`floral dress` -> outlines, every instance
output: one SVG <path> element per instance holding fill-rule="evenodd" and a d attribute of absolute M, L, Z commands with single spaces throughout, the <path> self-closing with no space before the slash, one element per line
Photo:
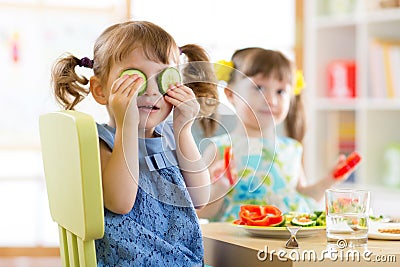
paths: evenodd
<path fill-rule="evenodd" d="M 104 238 L 95 241 L 98 266 L 202 266 L 204 253 L 201 232 L 197 216 L 180 171 L 178 167 L 175 152 L 175 145 L 171 123 L 166 123 L 156 127 L 156 131 L 163 137 L 139 139 L 139 185 L 135 202 L 131 211 L 124 215 L 114 213 L 104 208 L 105 229 Z M 112 150 L 114 145 L 115 129 L 105 125 L 97 125 L 99 136 Z"/>
<path fill-rule="evenodd" d="M 238 174 L 239 180 L 228 193 L 224 198 L 223 206 L 220 212 L 212 221 L 230 221 L 238 219 L 238 214 L 241 205 L 246 204 L 269 205 L 275 205 L 283 212 L 295 211 L 304 212 L 309 212 L 315 209 L 318 205 L 314 200 L 297 192 L 296 188 L 300 174 L 302 155 L 302 147 L 300 143 L 293 139 L 286 137 L 276 137 L 275 142 L 270 141 L 262 138 L 244 138 L 233 135 L 224 134 L 210 139 L 218 148 L 219 158 L 223 158 L 224 149 L 228 146 L 232 146 L 233 156 Z"/>

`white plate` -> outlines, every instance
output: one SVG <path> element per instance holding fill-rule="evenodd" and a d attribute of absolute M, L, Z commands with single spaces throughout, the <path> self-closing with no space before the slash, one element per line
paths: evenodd
<path fill-rule="evenodd" d="M 400 228 L 400 223 L 387 223 L 375 222 L 371 222 L 369 226 L 368 237 L 372 239 L 394 240 L 400 240 L 400 234 L 382 233 L 379 232 L 378 229 L 398 228 Z"/>
<path fill-rule="evenodd" d="M 243 229 L 252 235 L 256 236 L 267 237 L 271 237 L 288 238 L 290 237 L 290 233 L 287 229 L 286 227 L 276 227 L 256 226 L 252 226 L 242 225 L 232 224 L 235 226 Z M 304 237 L 316 235 L 320 233 L 321 231 L 325 231 L 326 227 L 324 226 L 315 226 L 311 227 L 303 227 L 298 231 L 296 236 L 299 237 Z"/>

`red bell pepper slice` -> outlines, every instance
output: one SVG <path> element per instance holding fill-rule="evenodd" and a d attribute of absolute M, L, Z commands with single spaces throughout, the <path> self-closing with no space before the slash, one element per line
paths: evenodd
<path fill-rule="evenodd" d="M 361 157 L 356 151 L 355 151 L 351 153 L 346 160 L 346 162 L 338 167 L 333 173 L 333 177 L 336 179 L 337 179 L 343 176 L 360 162 L 362 158 Z"/>
<path fill-rule="evenodd" d="M 234 183 L 234 181 L 230 166 L 231 160 L 233 156 L 232 149 L 229 145 L 228 147 L 225 147 L 224 152 L 224 162 L 226 173 L 226 177 L 228 178 L 230 185 L 233 185 Z"/>
<path fill-rule="evenodd" d="M 243 224 L 253 226 L 268 226 L 277 224 L 283 220 L 282 212 L 276 207 L 271 205 L 266 205 L 262 206 L 256 205 L 242 205 L 239 214 L 240 219 L 235 221 L 234 223 L 239 224 Z"/>

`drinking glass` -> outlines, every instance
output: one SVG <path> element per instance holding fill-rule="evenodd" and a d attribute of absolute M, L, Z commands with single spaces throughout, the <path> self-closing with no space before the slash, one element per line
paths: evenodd
<path fill-rule="evenodd" d="M 368 238 L 368 215 L 370 199 L 370 192 L 365 190 L 347 189 L 329 189 L 325 191 L 326 215 L 326 231 L 328 245 L 333 243 L 341 248 L 366 245 Z"/>

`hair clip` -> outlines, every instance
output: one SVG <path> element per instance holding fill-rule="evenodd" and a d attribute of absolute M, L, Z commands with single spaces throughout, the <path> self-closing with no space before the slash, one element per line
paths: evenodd
<path fill-rule="evenodd" d="M 78 64 L 80 67 L 93 68 L 93 60 L 92 60 L 87 57 L 82 57 L 84 58 L 80 59 Z"/>
<path fill-rule="evenodd" d="M 223 81 L 228 82 L 230 79 L 231 74 L 233 70 L 234 65 L 232 61 L 220 60 L 214 64 L 214 68 L 216 76 L 219 81 Z"/>
<path fill-rule="evenodd" d="M 301 70 L 296 70 L 295 77 L 294 95 L 297 96 L 301 94 L 306 85 L 305 82 L 303 74 Z"/>

